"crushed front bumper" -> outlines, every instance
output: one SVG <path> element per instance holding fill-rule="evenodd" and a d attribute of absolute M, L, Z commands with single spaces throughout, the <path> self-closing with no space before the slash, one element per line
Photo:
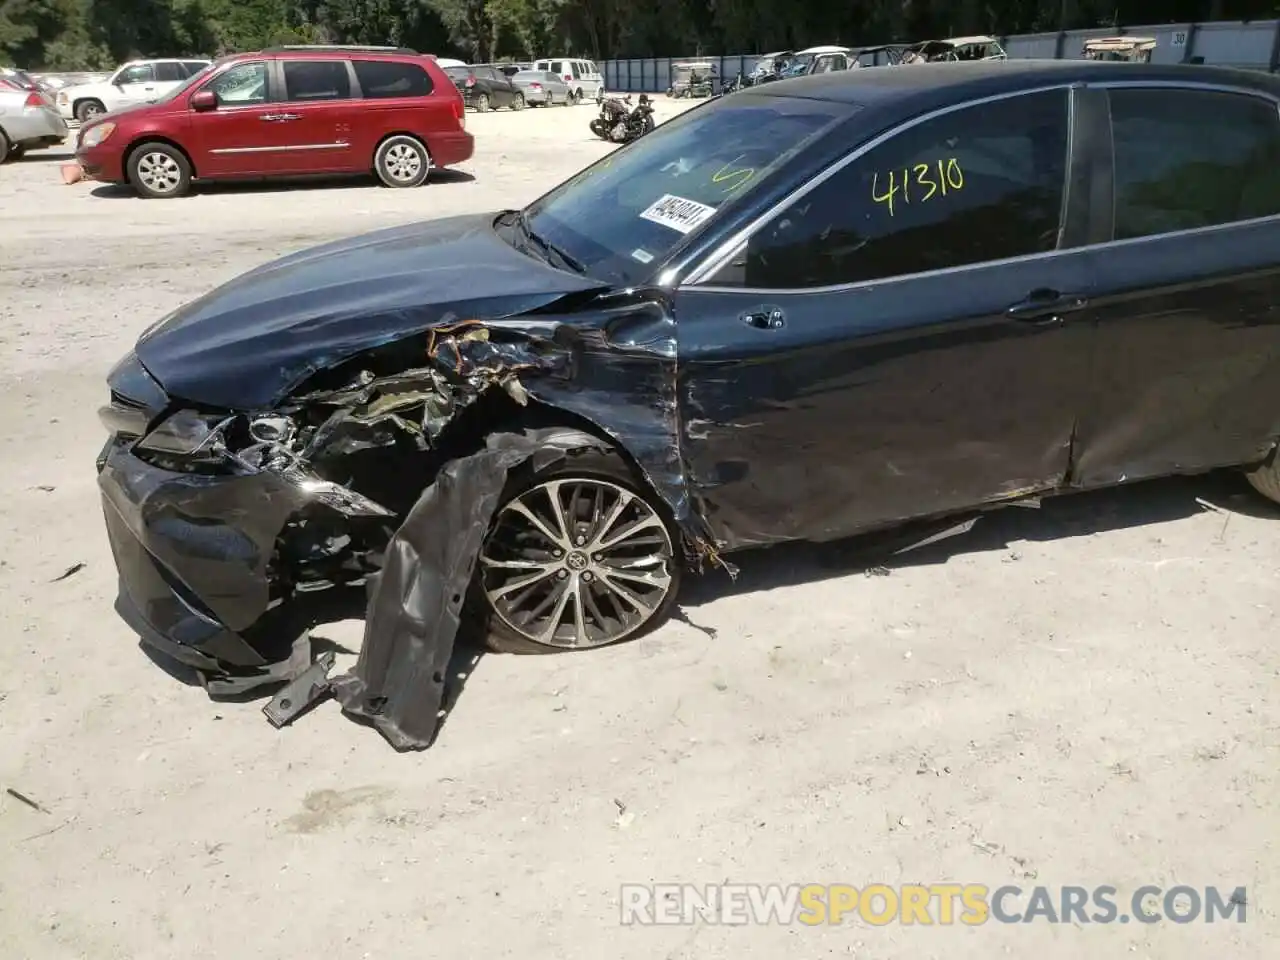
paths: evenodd
<path fill-rule="evenodd" d="M 120 578 L 116 611 L 148 646 L 197 670 L 210 693 L 231 695 L 289 678 L 309 664 L 309 653 L 289 605 L 273 594 L 272 569 L 281 532 L 292 515 L 306 504 L 303 493 L 279 477 L 266 473 L 249 476 L 208 476 L 167 472 L 132 455 L 129 440 L 111 439 L 98 458 L 98 479 L 108 536 Z"/>

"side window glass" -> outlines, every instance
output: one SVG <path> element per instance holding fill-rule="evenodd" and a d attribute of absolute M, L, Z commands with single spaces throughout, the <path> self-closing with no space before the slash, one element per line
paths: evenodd
<path fill-rule="evenodd" d="M 559 75 L 563 75 L 563 64 L 557 60 L 556 62 L 552 62 L 550 67 L 551 71 Z"/>
<path fill-rule="evenodd" d="M 163 82 L 180 82 L 187 76 L 178 62 L 166 62 L 156 64 L 156 76 L 158 81 Z"/>
<path fill-rule="evenodd" d="M 336 60 L 306 61 L 296 60 L 282 61 L 285 87 L 285 96 L 288 101 L 301 102 L 326 101 L 348 99 L 352 95 L 346 61 Z"/>
<path fill-rule="evenodd" d="M 185 61 L 183 66 L 188 77 L 196 75 L 208 65 L 198 61 Z"/>
<path fill-rule="evenodd" d="M 758 230 L 736 256 L 707 283 L 770 289 L 796 289 L 870 281 L 1050 251 L 1058 244 L 1067 159 L 1068 93 L 1064 90 L 1023 95 L 954 111 L 910 127 L 838 171 Z"/>
<path fill-rule="evenodd" d="M 153 82 L 155 78 L 153 64 L 139 64 L 124 69 L 118 74 L 115 83 L 120 85 L 146 83 Z"/>
<path fill-rule="evenodd" d="M 578 61 L 574 61 L 571 63 L 572 69 L 572 74 L 575 79 L 581 78 L 582 74 L 582 64 Z"/>
<path fill-rule="evenodd" d="M 217 97 L 219 103 L 232 106 L 264 103 L 267 98 L 267 71 L 266 64 L 261 62 L 239 63 L 208 83 L 203 89 L 211 90 Z"/>
<path fill-rule="evenodd" d="M 373 99 L 426 96 L 432 92 L 433 84 L 429 74 L 417 64 L 401 62 L 353 60 L 353 65 L 364 98 Z"/>
<path fill-rule="evenodd" d="M 1280 214 L 1280 117 L 1274 104 L 1248 95 L 1202 91 L 1129 89 L 1110 91 L 1115 157 L 1115 238 L 1126 239 L 1203 227 Z"/>

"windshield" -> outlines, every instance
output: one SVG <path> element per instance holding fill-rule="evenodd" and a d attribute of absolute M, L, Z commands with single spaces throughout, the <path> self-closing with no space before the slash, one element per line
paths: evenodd
<path fill-rule="evenodd" d="M 792 57 L 786 68 L 787 73 L 797 74 L 805 72 L 814 61 L 816 54 L 809 53 L 807 54 L 798 54 Z"/>
<path fill-rule="evenodd" d="M 590 275 L 624 285 L 640 282 L 652 274 L 652 264 L 667 256 L 679 242 L 754 190 L 763 180 L 856 107 L 822 101 L 740 95 L 688 111 L 583 171 L 525 209 L 530 230 L 581 264 Z"/>
<path fill-rule="evenodd" d="M 209 76 L 218 64 L 209 64 L 165 94 L 155 99 L 155 103 L 165 103 L 173 100 L 189 89 Z"/>
<path fill-rule="evenodd" d="M 464 80 L 470 76 L 472 72 L 472 68 L 468 66 L 459 66 L 457 67 L 448 67 L 443 71 L 453 80 Z"/>

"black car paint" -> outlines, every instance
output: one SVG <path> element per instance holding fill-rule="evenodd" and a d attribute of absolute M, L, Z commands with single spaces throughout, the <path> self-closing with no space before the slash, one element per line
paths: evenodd
<path fill-rule="evenodd" d="M 1110 237 L 1111 193 L 1105 99 L 1079 83 L 1132 78 L 1132 66 L 1007 64 L 945 65 L 884 81 L 863 78 L 908 71 L 861 71 L 771 84 L 725 102 L 758 96 L 848 97 L 862 106 L 857 129 L 839 129 L 714 227 L 692 235 L 654 268 L 663 285 L 616 291 L 513 250 L 485 218 L 456 218 L 330 245 L 259 268 L 180 311 L 142 339 L 138 355 L 169 396 L 212 407 L 264 409 L 278 404 L 315 374 L 389 342 L 435 342 L 430 329 L 474 319 L 499 341 L 482 345 L 451 338 L 432 359 L 478 370 L 495 363 L 529 368 L 523 382 L 531 398 L 600 428 L 639 467 L 702 555 L 790 538 L 830 539 L 895 521 L 1167 472 L 1193 472 L 1262 458 L 1280 433 L 1280 285 L 1272 221 L 1220 228 L 1211 246 L 1164 238 L 1091 248 Z M 1061 253 L 824 293 L 761 294 L 679 286 L 688 268 L 837 156 L 907 119 L 946 105 L 1021 90 L 1075 84 L 1075 137 Z M 163 522 L 120 519 L 108 528 L 142 541 L 148 556 L 120 559 L 122 577 L 141 583 L 152 624 L 172 639 L 190 636 L 156 618 L 177 567 L 187 588 L 207 571 L 212 600 L 263 595 L 256 574 L 266 535 L 245 544 L 200 528 L 218 480 L 146 476 L 123 443 L 108 456 L 101 478 L 109 508 Z M 1004 311 L 1045 285 L 1082 295 L 1081 309 L 1034 324 L 1011 318 Z M 229 505 L 223 514 L 272 527 L 294 504 L 268 485 Z M 1275 96 L 1275 84 L 1224 71 L 1151 68 L 1152 80 L 1231 83 Z M 113 374 L 112 389 L 144 403 L 157 402 L 144 377 L 127 365 Z M 786 317 L 782 327 L 750 325 L 742 317 L 778 307 Z M 132 571 L 162 555 L 173 564 L 165 571 Z M 195 640 L 192 660 L 225 649 Z M 1187 332 L 1188 340 L 1167 344 L 1169 329 Z"/>
<path fill-rule="evenodd" d="M 511 80 L 511 76 L 493 67 L 478 66 L 468 70 L 463 77 L 463 68 L 446 68 L 446 72 L 454 82 L 468 106 L 478 106 L 481 95 L 487 96 L 491 107 L 510 107 L 523 95 Z M 467 85 L 467 79 L 471 79 L 471 85 Z"/>
<path fill-rule="evenodd" d="M 239 410 L 266 410 L 280 403 L 309 376 L 366 350 L 420 333 L 433 325 L 479 316 L 488 319 L 527 314 L 564 296 L 605 289 L 601 282 L 554 268 L 519 252 L 495 233 L 493 215 L 467 215 L 389 228 L 298 252 L 248 272 L 175 311 L 143 336 L 136 348 L 141 362 L 172 396 L 205 406 Z"/>

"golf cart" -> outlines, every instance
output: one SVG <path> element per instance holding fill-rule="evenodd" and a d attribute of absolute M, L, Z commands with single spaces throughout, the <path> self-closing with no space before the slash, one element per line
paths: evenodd
<path fill-rule="evenodd" d="M 779 78 L 794 53 L 791 49 L 764 54 L 756 63 L 749 77 L 748 85 L 770 82 Z"/>
<path fill-rule="evenodd" d="M 902 62 L 911 64 L 956 61 L 1004 60 L 1008 58 L 1004 49 L 995 38 L 987 36 L 965 37 L 926 41 L 916 44 L 908 49 L 902 58 Z"/>
<path fill-rule="evenodd" d="M 881 65 L 881 57 L 883 56 L 884 65 L 896 66 L 901 64 L 905 55 L 912 47 L 908 44 L 885 44 L 874 46 L 855 48 L 852 54 L 857 60 L 860 66 L 874 66 Z M 862 61 L 862 57 L 869 57 L 871 62 L 867 63 Z"/>
<path fill-rule="evenodd" d="M 1099 61 L 1150 63 L 1152 54 L 1157 42 L 1154 38 L 1129 36 L 1111 37 L 1086 40 L 1083 46 L 1082 55 L 1084 59 Z"/>
<path fill-rule="evenodd" d="M 708 61 L 690 61 L 671 64 L 672 83 L 666 92 L 668 96 L 676 98 L 695 98 L 708 97 L 713 94 L 716 75 L 716 66 Z"/>
<path fill-rule="evenodd" d="M 856 59 L 849 47 L 827 45 L 813 47 L 794 53 L 782 74 L 783 78 L 802 76 L 812 73 L 848 69 L 851 63 L 856 65 Z"/>

